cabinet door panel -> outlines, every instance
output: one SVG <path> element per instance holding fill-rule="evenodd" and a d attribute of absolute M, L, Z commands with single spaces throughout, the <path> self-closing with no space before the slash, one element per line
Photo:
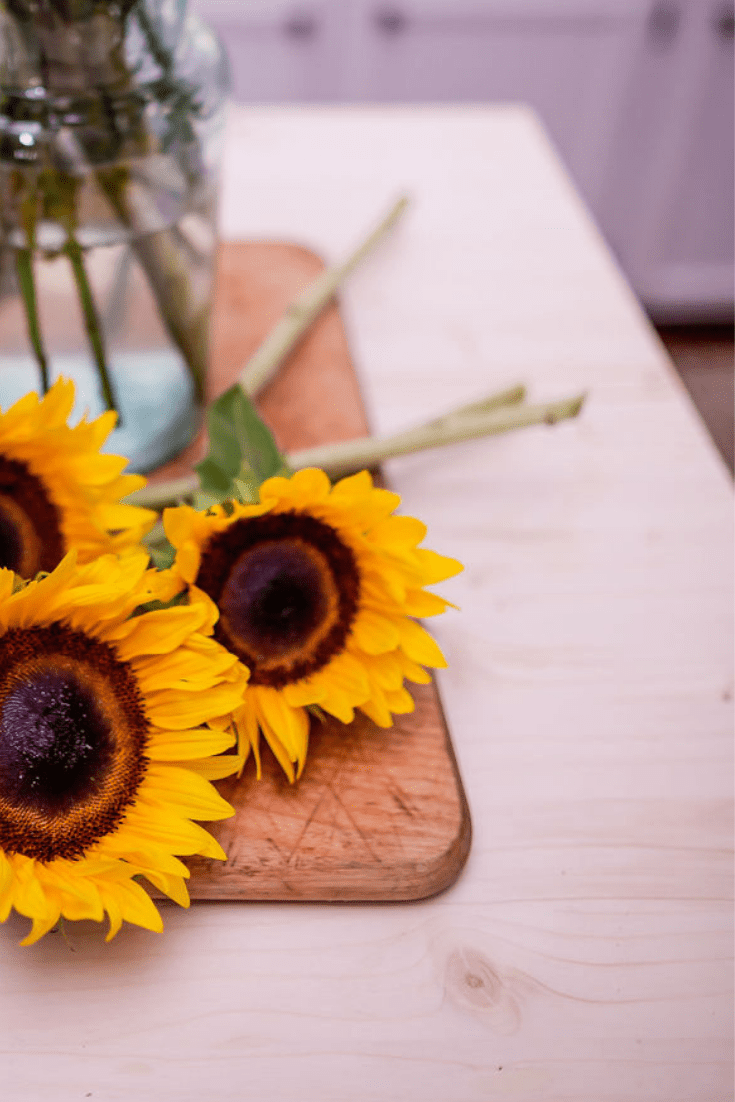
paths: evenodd
<path fill-rule="evenodd" d="M 713 7 L 710 19 L 702 19 L 695 31 L 700 39 L 701 60 L 692 85 L 688 124 L 677 142 L 678 161 L 677 186 L 672 192 L 659 247 L 661 256 L 674 263 L 687 263 L 704 254 L 715 263 L 732 261 L 734 228 L 733 206 L 735 143 L 733 139 L 735 127 L 735 113 L 733 109 L 733 42 L 719 31 L 717 9 Z"/>
<path fill-rule="evenodd" d="M 338 96 L 337 80 L 339 46 L 331 3 L 326 0 L 312 0 L 306 3 L 289 0 L 197 0 L 192 6 L 219 34 L 227 47 L 233 78 L 233 97 L 236 101 L 257 104 L 334 100 Z"/>
<path fill-rule="evenodd" d="M 362 7 L 361 53 L 352 75 L 352 97 L 370 101 L 427 102 L 497 102 L 520 101 L 531 104 L 539 113 L 587 197 L 594 203 L 610 134 L 629 67 L 629 62 L 644 4 L 543 3 L 468 2 L 401 0 L 392 6 L 368 3 Z"/>
<path fill-rule="evenodd" d="M 731 316 L 733 308 L 734 215 L 733 210 L 735 143 L 734 134 L 732 9 L 716 0 L 690 0 L 677 6 L 677 21 L 662 40 L 653 21 L 643 37 L 631 76 L 621 126 L 613 144 L 611 167 L 599 215 L 624 269 L 649 310 L 660 319 L 696 320 Z"/>

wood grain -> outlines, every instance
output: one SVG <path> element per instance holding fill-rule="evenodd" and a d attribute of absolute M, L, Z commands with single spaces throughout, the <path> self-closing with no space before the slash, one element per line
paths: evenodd
<path fill-rule="evenodd" d="M 463 561 L 466 570 L 440 588 L 459 608 L 432 622 L 450 666 L 437 677 L 472 814 L 472 852 L 453 890 L 421 903 L 373 905 L 199 903 L 188 910 L 162 904 L 166 931 L 159 936 L 126 924 L 109 945 L 98 923 L 73 923 L 29 949 L 18 947 L 29 921 L 15 914 L 0 929 L 0 1064 L 3 1102 L 346 1102 L 727 1102 L 733 1098 L 733 660 L 733 485 L 659 344 L 533 115 L 520 106 L 234 108 L 227 135 L 221 225 L 228 240 L 302 241 L 338 262 L 400 188 L 414 197 L 402 224 L 347 283 L 340 303 L 373 429 L 388 433 L 522 379 L 539 401 L 586 389 L 589 401 L 577 420 L 401 458 L 387 465 L 391 484 L 429 528 L 429 546 Z"/>
<path fill-rule="evenodd" d="M 333 719 L 312 723 L 309 755 L 302 779 L 292 787 L 265 747 L 263 778 L 257 781 L 251 761 L 240 781 L 223 782 L 221 788 L 236 810 L 235 817 L 212 828 L 228 854 L 227 864 L 197 858 L 191 862 L 190 888 L 193 899 L 408 900 L 427 897 L 454 883 L 467 857 L 470 841 L 470 817 L 435 686 L 411 686 L 417 708 L 385 732 L 363 716 L 348 727 Z M 336 305 L 325 312 L 261 397 L 260 409 L 283 449 L 293 449 L 364 434 L 368 428 L 344 328 Z M 323 266 L 313 253 L 291 244 L 242 242 L 221 247 L 213 331 L 211 386 L 214 395 L 226 388 L 293 297 Z"/>

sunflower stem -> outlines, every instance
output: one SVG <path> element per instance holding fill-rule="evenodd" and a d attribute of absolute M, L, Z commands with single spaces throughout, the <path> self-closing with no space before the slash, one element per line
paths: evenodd
<path fill-rule="evenodd" d="M 478 412 L 471 410 L 464 413 L 457 411 L 437 421 L 389 436 L 365 437 L 339 443 L 315 447 L 290 454 L 288 458 L 290 465 L 296 470 L 308 467 L 320 467 L 332 478 L 341 477 L 364 468 L 373 468 L 387 459 L 434 447 L 502 433 L 538 424 L 552 425 L 560 420 L 576 416 L 583 406 L 584 394 L 572 398 L 536 405 L 518 403 Z"/>
<path fill-rule="evenodd" d="M 438 418 L 426 423 L 425 428 L 443 428 L 452 421 L 476 414 L 480 415 L 503 407 L 522 403 L 526 397 L 526 388 L 521 383 L 480 400 L 466 404 L 449 411 Z"/>
<path fill-rule="evenodd" d="M 82 249 L 75 240 L 69 239 L 64 247 L 64 251 L 69 259 L 77 286 L 86 330 L 95 361 L 104 401 L 107 409 L 119 412 L 108 370 L 100 323 L 84 263 Z M 122 423 L 118 419 L 118 426 Z"/>
<path fill-rule="evenodd" d="M 50 383 L 47 357 L 45 351 L 38 317 L 36 287 L 32 259 L 32 253 L 29 247 L 15 249 L 16 272 L 24 303 L 29 338 L 31 343 L 38 366 L 43 394 L 48 392 Z"/>
<path fill-rule="evenodd" d="M 124 503 L 161 510 L 165 506 L 182 504 L 199 490 L 200 486 L 199 479 L 195 472 L 177 479 L 169 480 L 148 486 L 135 492 L 124 499 Z"/>
<path fill-rule="evenodd" d="M 284 456 L 288 467 L 294 470 L 312 466 L 321 468 L 333 479 L 376 466 L 387 459 L 434 447 L 515 430 L 539 424 L 552 425 L 561 420 L 578 416 L 584 401 L 584 395 L 541 404 L 528 404 L 523 401 L 525 389 L 518 385 L 483 400 L 459 407 L 438 418 L 409 430 L 389 436 L 369 436 L 294 452 Z M 191 497 L 199 488 L 199 478 L 193 474 L 178 479 L 159 483 L 136 492 L 124 500 L 130 504 L 158 509 Z"/>
<path fill-rule="evenodd" d="M 172 341 L 180 353 L 189 373 L 197 402 L 204 403 L 210 309 L 209 299 L 195 300 L 192 294 L 191 260 L 173 228 L 150 233 L 144 230 L 150 219 L 149 202 L 143 188 L 129 179 L 126 171 L 118 169 L 100 170 L 95 175 L 118 218 L 131 230 L 130 246 L 145 275 L 158 307 L 160 317 Z"/>
<path fill-rule="evenodd" d="M 254 396 L 266 385 L 315 319 L 334 296 L 340 285 L 393 227 L 406 209 L 409 201 L 408 196 L 401 196 L 375 228 L 347 259 L 336 265 L 327 268 L 303 291 L 290 303 L 285 312 L 250 359 L 239 376 L 239 384 L 248 396 Z"/>

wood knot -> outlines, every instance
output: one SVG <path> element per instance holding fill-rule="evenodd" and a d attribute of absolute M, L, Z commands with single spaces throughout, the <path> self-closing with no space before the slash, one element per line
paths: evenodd
<path fill-rule="evenodd" d="M 455 951 L 449 958 L 446 976 L 447 988 L 462 999 L 469 1002 L 473 1007 L 488 1008 L 496 1005 L 502 999 L 504 986 L 501 978 L 486 958 L 476 951 L 471 949 Z"/>
<path fill-rule="evenodd" d="M 495 1031 L 504 1034 L 515 1032 L 520 1023 L 520 1012 L 518 1002 L 505 979 L 485 956 L 470 947 L 454 951 L 447 960 L 445 976 L 445 990 L 450 999 L 460 1008 L 486 1020 Z"/>

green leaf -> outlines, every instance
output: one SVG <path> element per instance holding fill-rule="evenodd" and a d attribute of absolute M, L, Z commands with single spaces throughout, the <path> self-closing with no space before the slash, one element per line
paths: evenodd
<path fill-rule="evenodd" d="M 220 396 L 210 407 L 207 414 L 209 453 L 196 467 L 204 497 L 210 504 L 239 495 L 244 487 L 257 489 L 264 480 L 286 470 L 286 464 L 271 433 L 240 386 L 236 384 Z M 248 500 L 258 500 L 252 494 L 248 492 Z"/>
<path fill-rule="evenodd" d="M 217 502 L 223 494 L 228 494 L 232 486 L 232 479 L 211 457 L 207 457 L 196 466 L 201 488 L 208 495 L 212 495 Z"/>
<path fill-rule="evenodd" d="M 157 570 L 166 570 L 171 566 L 175 558 L 176 553 L 175 549 L 167 542 L 157 546 L 150 546 L 148 550 L 151 561 Z"/>

